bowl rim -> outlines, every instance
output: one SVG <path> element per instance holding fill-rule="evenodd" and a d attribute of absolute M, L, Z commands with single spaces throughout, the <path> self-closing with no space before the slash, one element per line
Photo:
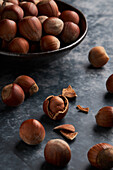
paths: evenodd
<path fill-rule="evenodd" d="M 80 10 L 69 4 L 59 0 L 54 0 L 57 2 L 59 2 L 63 4 L 67 5 L 71 8 L 73 8 L 73 10 L 79 12 L 77 13 L 81 14 L 84 19 L 85 23 L 86 26 L 85 31 L 81 37 L 79 38 L 74 42 L 64 47 L 62 47 L 56 50 L 51 51 L 39 52 L 30 53 L 30 52 L 26 54 L 20 53 L 16 53 L 1 51 L 0 49 L 0 55 L 11 56 L 17 58 L 25 58 L 30 57 L 31 59 L 33 54 L 33 56 L 37 56 L 37 57 L 41 55 L 49 54 L 58 52 L 63 51 L 67 49 L 69 49 L 75 46 L 81 42 L 85 37 L 88 31 L 88 23 L 85 16 L 84 15 Z"/>

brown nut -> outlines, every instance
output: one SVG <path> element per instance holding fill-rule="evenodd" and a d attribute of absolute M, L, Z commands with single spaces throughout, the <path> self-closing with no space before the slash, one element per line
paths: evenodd
<path fill-rule="evenodd" d="M 8 49 L 10 52 L 17 53 L 22 53 L 20 54 L 24 53 L 22 54 L 27 54 L 29 50 L 29 44 L 27 40 L 23 38 L 17 37 L 13 39 L 8 45 Z"/>
<path fill-rule="evenodd" d="M 56 17 L 49 17 L 48 20 L 47 18 L 43 24 L 44 31 L 48 34 L 55 35 L 56 36 L 60 34 L 63 29 L 64 24 L 62 20 Z"/>
<path fill-rule="evenodd" d="M 44 152 L 45 160 L 49 163 L 56 166 L 61 167 L 65 166 L 66 165 L 67 165 L 71 158 L 71 151 L 69 145 L 64 140 L 58 139 L 53 139 L 49 141 L 48 141 L 45 147 Z"/>
<path fill-rule="evenodd" d="M 54 36 L 50 35 L 45 35 L 47 36 L 42 37 L 40 41 L 40 47 L 41 51 L 51 51 L 56 50 L 60 48 L 60 41 L 58 40 L 59 39 Z"/>
<path fill-rule="evenodd" d="M 113 146 L 109 144 L 105 143 L 101 143 L 97 144 L 90 148 L 90 150 L 89 150 L 87 155 L 88 157 L 88 159 L 92 166 L 93 166 L 100 169 L 109 169 L 113 167 Z"/>
<path fill-rule="evenodd" d="M 113 74 L 111 74 L 108 78 L 106 82 L 106 86 L 107 90 L 109 93 L 113 93 Z"/>
<path fill-rule="evenodd" d="M 45 1 L 40 1 L 38 4 L 38 8 L 40 16 L 41 15 L 45 15 L 49 17 L 55 16 L 56 18 L 58 15 L 58 7 L 55 1 L 53 0 L 43 0 Z"/>
<path fill-rule="evenodd" d="M 48 17 L 44 15 L 40 15 L 42 16 L 38 16 L 38 18 L 42 25 L 44 22 Z"/>
<path fill-rule="evenodd" d="M 44 140 L 45 136 L 45 130 L 43 126 L 38 120 L 32 119 L 27 119 L 29 120 L 25 120 L 21 125 L 19 131 L 20 138 L 26 143 L 30 145 L 36 145 L 40 143 Z"/>
<path fill-rule="evenodd" d="M 0 18 L 1 20 L 1 16 L 3 9 L 6 7 L 4 6 L 13 5 L 13 3 L 7 2 L 4 3 L 3 1 L 0 1 Z"/>
<path fill-rule="evenodd" d="M 2 100 L 6 105 L 11 106 L 17 106 L 21 104 L 24 100 L 25 97 L 24 92 L 20 86 L 14 83 L 12 84 L 6 85 L 2 90 L 2 95 L 1 93 L 2 99 Z"/>
<path fill-rule="evenodd" d="M 63 95 L 55 96 L 52 95 L 52 96 L 47 97 L 44 102 L 43 105 L 43 109 L 47 116 L 48 115 L 51 119 L 55 120 L 59 120 L 63 118 L 66 114 L 68 110 L 69 104 L 68 99 L 64 96 Z"/>
<path fill-rule="evenodd" d="M 38 10 L 35 4 L 31 2 L 20 2 L 20 6 L 23 10 L 24 12 L 24 16 L 37 16 L 38 14 Z"/>
<path fill-rule="evenodd" d="M 103 66 L 108 62 L 109 58 L 104 48 L 105 47 L 99 46 L 95 47 L 94 47 L 90 50 L 88 58 L 90 63 L 95 67 L 98 68 Z"/>
<path fill-rule="evenodd" d="M 22 19 L 24 15 L 24 11 L 23 10 L 20 6 L 16 5 L 8 5 L 7 7 L 6 5 L 2 12 L 1 18 L 4 19 L 10 19 L 15 21 L 20 20 Z"/>
<path fill-rule="evenodd" d="M 35 4 L 36 5 L 42 0 L 26 0 L 27 2 L 31 2 Z M 24 0 L 21 0 L 21 2 L 24 2 Z"/>
<path fill-rule="evenodd" d="M 42 33 L 42 26 L 38 18 L 34 16 L 26 16 L 28 17 L 24 17 L 18 24 L 19 31 L 21 35 L 28 39 L 32 41 L 39 41 L 41 39 Z"/>
<path fill-rule="evenodd" d="M 78 38 L 80 34 L 80 30 L 78 25 L 73 23 L 74 22 L 65 22 L 64 25 L 63 31 L 62 31 L 60 36 L 63 42 L 66 43 L 71 43 L 75 41 L 76 39 L 77 41 L 77 37 Z"/>
<path fill-rule="evenodd" d="M 19 0 L 5 0 L 5 2 L 9 2 L 14 4 L 19 5 Z"/>
<path fill-rule="evenodd" d="M 0 38 L 1 38 L 6 41 L 9 41 L 15 37 L 17 32 L 17 26 L 15 22 L 16 21 L 13 21 L 8 19 L 4 19 L 0 21 Z"/>
<path fill-rule="evenodd" d="M 74 23 L 77 24 L 79 23 L 79 15 L 74 11 L 66 10 L 64 11 L 63 11 L 59 17 L 63 22 L 68 22 L 69 21 Z"/>
<path fill-rule="evenodd" d="M 95 116 L 97 124 L 100 126 L 105 127 L 113 127 L 113 107 L 109 106 L 107 106 L 102 108 L 98 111 L 98 112 L 96 116 Z"/>
<path fill-rule="evenodd" d="M 37 92 L 38 92 L 39 88 L 34 80 L 30 77 L 25 75 L 20 75 L 22 76 L 17 77 L 15 81 L 13 82 L 19 85 L 24 91 L 26 95 L 30 95 L 30 96 Z"/>

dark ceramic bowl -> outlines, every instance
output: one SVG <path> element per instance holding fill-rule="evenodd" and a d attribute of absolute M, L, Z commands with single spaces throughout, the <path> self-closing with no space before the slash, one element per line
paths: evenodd
<path fill-rule="evenodd" d="M 82 13 L 82 12 L 68 4 L 67 4 L 64 2 L 57 0 L 56 1 L 56 2 L 59 8 L 60 13 L 61 12 L 65 10 L 72 10 L 78 13 L 78 14 L 80 18 L 79 26 L 80 30 L 80 35 L 76 41 L 66 46 L 62 46 L 60 49 L 52 51 L 45 52 L 33 53 L 23 54 L 19 54 L 8 52 L 6 52 L 0 51 L 0 58 L 1 62 L 2 60 L 9 63 L 10 61 L 13 64 L 21 63 L 25 65 L 29 64 L 35 64 L 33 63 L 40 65 L 51 62 L 52 61 L 60 57 L 65 56 L 69 51 L 75 47 L 83 40 L 86 35 L 88 28 L 88 27 L 85 16 Z"/>

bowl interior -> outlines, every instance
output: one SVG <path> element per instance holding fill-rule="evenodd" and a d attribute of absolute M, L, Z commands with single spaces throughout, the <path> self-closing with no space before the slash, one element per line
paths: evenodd
<path fill-rule="evenodd" d="M 72 10 L 78 13 L 78 14 L 80 18 L 79 26 L 80 30 L 80 34 L 77 40 L 74 42 L 65 46 L 63 44 L 60 49 L 52 51 L 45 52 L 33 53 L 23 54 L 19 54 L 8 52 L 6 52 L 0 51 L 0 59 L 3 60 L 5 59 L 5 61 L 18 62 L 20 62 L 25 63 L 30 61 L 30 63 L 32 62 L 36 62 L 42 64 L 40 63 L 44 63 L 52 61 L 59 57 L 63 56 L 68 53 L 71 49 L 77 46 L 84 38 L 87 32 L 87 30 L 88 28 L 86 19 L 82 12 L 70 5 L 64 2 L 57 0 L 56 1 L 56 2 L 58 6 L 60 12 L 64 11 L 65 10 Z"/>

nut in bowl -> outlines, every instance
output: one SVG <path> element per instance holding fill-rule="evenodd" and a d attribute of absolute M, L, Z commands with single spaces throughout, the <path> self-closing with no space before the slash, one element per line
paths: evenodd
<path fill-rule="evenodd" d="M 58 7 L 58 15 L 56 16 L 48 16 L 46 15 L 46 17 L 55 17 L 60 18 L 53 21 L 63 26 L 68 24 L 65 22 L 68 22 L 72 30 L 72 33 L 75 32 L 74 34 L 76 33 L 75 39 L 72 39 L 74 40 L 70 42 L 68 41 L 64 41 L 64 36 L 63 38 L 62 31 L 63 31 L 61 28 L 58 35 L 53 35 L 56 37 L 53 39 L 57 40 L 55 39 L 57 38 L 60 43 L 57 48 L 51 50 L 51 48 L 47 48 L 47 51 L 44 50 L 44 52 L 39 46 L 39 44 L 44 35 L 51 35 L 46 32 L 47 33 L 43 33 L 44 29 L 43 28 L 43 23 L 42 26 L 42 34 L 40 38 L 35 40 L 35 41 L 28 38 L 29 36 L 26 37 L 25 35 L 28 35 L 28 32 L 33 35 L 33 30 L 36 30 L 33 28 L 30 30 L 27 28 L 24 29 L 27 31 L 24 36 L 21 31 L 20 33 L 18 32 L 17 33 L 14 38 L 15 38 L 19 36 L 21 38 L 25 38 L 28 42 L 30 47 L 31 44 L 35 42 L 37 43 L 37 48 L 35 53 L 35 51 L 31 52 L 29 47 L 29 51 L 28 50 L 27 54 L 23 53 L 15 53 L 10 51 L 6 51 L 1 48 L 0 55 L 2 56 L 3 60 L 8 61 L 10 60 L 11 62 L 13 61 L 19 63 L 19 62 L 24 63 L 28 62 L 27 61 L 33 64 L 34 63 L 39 63 L 41 66 L 41 63 L 51 62 L 52 61 L 66 55 L 72 49 L 78 45 L 85 37 L 88 28 L 86 19 L 82 12 L 70 5 L 58 0 L 55 1 L 55 2 Z M 79 18 L 79 23 L 77 22 L 76 24 L 71 21 L 69 17 L 69 20 L 67 21 L 61 21 L 60 16 L 61 15 L 63 11 L 74 11 L 77 15 Z M 18 31 L 20 30 L 21 30 L 22 24 L 19 23 L 23 23 L 20 21 L 25 21 L 24 16 L 23 17 L 23 18 L 17 22 L 17 27 Z M 40 1 L 37 5 L 37 9 L 39 10 L 39 14 L 38 14 L 37 18 L 42 15 L 42 16 L 46 14 L 41 14 L 40 13 L 39 7 L 40 5 Z M 31 18 L 35 18 L 36 17 L 27 17 L 26 22 L 28 21 L 29 22 L 25 24 L 27 25 L 30 24 L 31 20 Z M 50 3 L 55 0 L 48 0 L 45 2 Z M 67 31 L 68 32 L 66 27 L 65 35 Z M 66 36 L 68 40 L 68 35 L 66 35 Z M 73 28 L 77 28 L 76 30 Z M 47 24 L 46 20 L 45 21 Z M 18 28 L 19 26 L 19 30 Z"/>

